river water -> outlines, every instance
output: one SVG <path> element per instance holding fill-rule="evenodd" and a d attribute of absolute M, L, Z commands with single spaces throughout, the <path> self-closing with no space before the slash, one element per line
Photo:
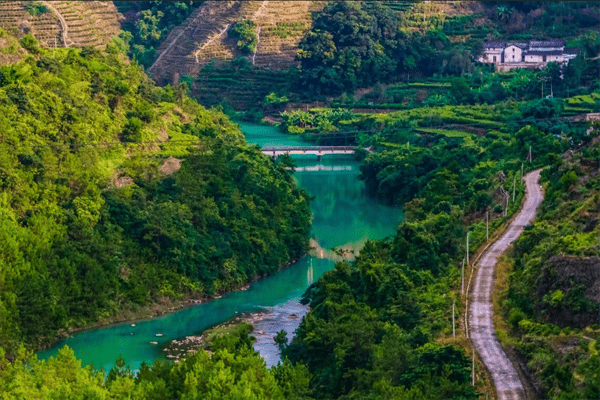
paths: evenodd
<path fill-rule="evenodd" d="M 121 356 L 132 369 L 137 370 L 142 362 L 151 363 L 156 359 L 165 357 L 162 347 L 170 341 L 197 334 L 208 328 L 233 318 L 242 313 L 267 312 L 267 316 L 254 325 L 257 338 L 255 346 L 270 366 L 276 364 L 280 357 L 272 337 L 283 328 L 290 338 L 307 310 L 298 302 L 305 289 L 326 272 L 334 267 L 334 260 L 340 257 L 331 252 L 331 248 L 342 248 L 349 251 L 358 251 L 366 239 L 380 239 L 393 234 L 402 217 L 400 210 L 384 206 L 365 195 L 363 182 L 358 180 L 359 163 L 349 156 L 329 155 L 317 160 L 315 156 L 302 156 L 294 159 L 297 166 L 296 177 L 298 184 L 314 196 L 312 203 L 313 220 L 311 245 L 316 249 L 307 256 L 272 276 L 260 280 L 244 291 L 230 293 L 218 299 L 151 320 L 119 325 L 83 332 L 61 341 L 51 348 L 38 354 L 42 360 L 56 354 L 61 347 L 67 345 L 73 349 L 77 358 L 84 364 L 108 370 L 114 366 L 117 358 Z M 290 135 L 281 134 L 276 128 L 242 123 L 242 127 L 248 142 L 262 146 L 306 146 L 307 144 Z"/>

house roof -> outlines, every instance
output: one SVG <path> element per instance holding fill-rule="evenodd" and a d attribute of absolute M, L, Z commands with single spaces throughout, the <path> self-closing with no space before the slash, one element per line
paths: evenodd
<path fill-rule="evenodd" d="M 546 56 L 550 56 L 563 55 L 563 51 L 561 50 L 549 50 L 545 51 L 535 50 L 531 50 L 526 53 L 526 55 Z"/>
<path fill-rule="evenodd" d="M 517 42 L 513 42 L 515 43 L 508 43 L 508 47 L 509 46 L 513 45 L 522 49 L 526 49 L 530 46 L 529 45 L 528 43 Z"/>
<path fill-rule="evenodd" d="M 507 43 L 506 42 L 498 41 L 488 41 L 490 42 L 485 42 L 484 45 L 487 48 L 505 48 Z"/>
<path fill-rule="evenodd" d="M 564 50 L 564 54 L 575 55 L 579 54 L 578 53 L 578 49 L 576 48 L 565 48 Z"/>
<path fill-rule="evenodd" d="M 548 47 L 546 48 L 560 47 L 564 47 L 565 44 L 563 39 L 553 39 L 552 40 L 540 41 L 530 41 L 529 44 L 530 47 L 541 48 Z"/>

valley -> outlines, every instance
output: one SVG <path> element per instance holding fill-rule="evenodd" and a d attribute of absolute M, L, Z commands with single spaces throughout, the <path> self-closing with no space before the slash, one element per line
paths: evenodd
<path fill-rule="evenodd" d="M 599 324 L 600 152 L 600 7 L 596 2 L 362 1 L 0 1 L 0 397 L 8 399 L 87 398 L 109 399 L 223 398 L 288 399 L 349 398 L 374 399 L 588 399 L 600 396 Z"/>

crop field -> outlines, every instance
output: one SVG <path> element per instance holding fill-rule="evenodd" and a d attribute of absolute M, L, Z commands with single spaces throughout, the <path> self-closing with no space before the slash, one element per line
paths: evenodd
<path fill-rule="evenodd" d="M 105 1 L 63 1 L 41 2 L 11 1 L 0 1 L 0 26 L 8 31 L 17 35 L 31 34 L 35 36 L 39 43 L 45 47 L 76 47 L 91 46 L 101 48 L 120 32 L 119 15 L 113 3 Z"/>

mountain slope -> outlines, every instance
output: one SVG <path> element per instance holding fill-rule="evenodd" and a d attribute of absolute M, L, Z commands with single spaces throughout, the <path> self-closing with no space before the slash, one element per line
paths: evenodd
<path fill-rule="evenodd" d="M 259 41 L 256 52 L 247 56 L 248 61 L 256 66 L 278 69 L 286 69 L 293 65 L 297 46 L 304 32 L 310 29 L 312 21 L 311 12 L 322 9 L 325 3 L 320 1 L 266 1 L 208 1 L 188 18 L 183 25 L 172 31 L 159 50 L 159 56 L 149 71 L 156 80 L 163 82 L 171 82 L 183 75 L 197 75 L 200 71 L 201 67 L 211 61 L 228 61 L 244 55 L 237 49 L 236 42 L 228 37 L 228 32 L 234 22 L 241 20 L 250 20 L 256 24 Z"/>
<path fill-rule="evenodd" d="M 42 1 L 38 2 L 16 1 L 0 1 L 0 26 L 14 33 L 34 35 L 40 44 L 44 47 L 77 47 L 90 46 L 98 48 L 107 44 L 120 31 L 119 15 L 113 3 L 105 1 Z"/>

